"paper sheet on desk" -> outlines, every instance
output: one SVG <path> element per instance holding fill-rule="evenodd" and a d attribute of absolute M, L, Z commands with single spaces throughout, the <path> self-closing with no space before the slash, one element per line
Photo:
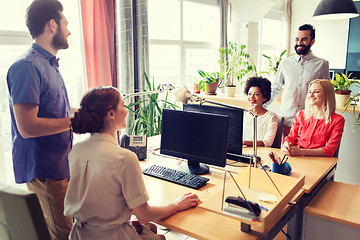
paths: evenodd
<path fill-rule="evenodd" d="M 160 145 L 161 135 L 156 135 L 158 136 L 153 136 L 148 138 L 147 147 L 148 150 L 151 151 L 156 151 L 160 149 Z"/>
<path fill-rule="evenodd" d="M 268 203 L 276 203 L 278 200 L 276 196 L 272 194 L 263 193 L 259 193 L 259 201 L 265 202 Z"/>

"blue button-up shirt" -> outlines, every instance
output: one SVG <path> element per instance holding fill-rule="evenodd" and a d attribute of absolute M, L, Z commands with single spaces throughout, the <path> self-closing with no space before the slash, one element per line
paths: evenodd
<path fill-rule="evenodd" d="M 33 44 L 27 53 L 13 64 L 10 68 L 7 75 L 7 81 L 10 97 L 9 102 L 11 118 L 12 134 L 12 153 L 15 177 L 16 183 L 21 183 L 28 182 L 37 177 L 45 178 L 62 179 L 69 177 L 68 156 L 72 143 L 70 130 L 53 135 L 24 139 L 20 134 L 17 127 L 13 109 L 13 104 L 24 103 L 31 103 L 39 105 L 38 117 L 43 118 L 61 118 L 70 117 L 71 111 L 66 89 L 61 75 L 56 64 L 51 61 L 55 56 L 51 54 L 36 44 Z"/>

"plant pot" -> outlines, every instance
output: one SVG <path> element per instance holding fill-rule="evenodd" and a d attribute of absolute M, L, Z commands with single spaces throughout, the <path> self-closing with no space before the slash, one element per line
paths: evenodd
<path fill-rule="evenodd" d="M 205 83 L 207 84 L 207 89 L 206 87 L 207 91 L 205 93 L 205 94 L 210 95 L 216 95 L 216 91 L 218 87 L 219 79 L 216 79 L 216 82 L 208 84 L 209 83 Z"/>
<path fill-rule="evenodd" d="M 234 97 L 235 95 L 236 90 L 236 86 L 225 86 L 225 90 L 226 96 L 230 97 Z"/>
<path fill-rule="evenodd" d="M 350 98 L 350 94 L 351 92 L 350 90 L 348 91 L 336 91 L 335 97 L 336 99 L 336 106 L 341 108 L 345 106 L 346 101 Z"/>
<path fill-rule="evenodd" d="M 199 85 L 197 83 L 193 83 L 193 88 L 192 89 L 193 93 L 198 94 L 200 93 Z"/>

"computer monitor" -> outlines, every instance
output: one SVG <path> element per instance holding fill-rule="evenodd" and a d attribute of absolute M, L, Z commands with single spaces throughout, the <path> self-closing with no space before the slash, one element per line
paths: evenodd
<path fill-rule="evenodd" d="M 189 112 L 178 110 L 163 109 L 162 120 L 161 136 L 160 153 L 166 155 L 187 159 L 187 166 L 181 165 L 179 166 L 180 170 L 186 171 L 198 175 L 209 172 L 209 168 L 206 164 L 217 165 L 215 166 L 225 167 L 226 163 L 227 144 L 229 125 L 229 116 L 204 113 Z"/>
<path fill-rule="evenodd" d="M 228 145 L 227 158 L 233 160 L 242 161 L 240 155 L 242 155 L 243 130 L 243 117 L 244 111 L 240 109 L 239 110 L 226 108 L 227 107 L 222 107 L 206 105 L 188 104 L 183 106 L 183 110 L 186 111 L 196 112 L 209 113 L 224 115 L 229 116 L 229 126 Z"/>

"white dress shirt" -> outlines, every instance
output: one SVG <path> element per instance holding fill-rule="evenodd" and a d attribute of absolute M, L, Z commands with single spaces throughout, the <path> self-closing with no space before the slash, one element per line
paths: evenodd
<path fill-rule="evenodd" d="M 275 97 L 279 94 L 282 87 L 284 87 L 281 100 L 280 115 L 284 116 L 284 125 L 291 127 L 293 121 L 297 112 L 305 108 L 305 101 L 308 89 L 308 86 L 310 82 L 316 79 L 329 79 L 330 77 L 328 61 L 314 56 L 312 52 L 303 57 L 296 55 L 285 59 L 280 63 L 279 68 L 272 83 L 272 95 L 269 105 Z"/>
<path fill-rule="evenodd" d="M 265 147 L 271 147 L 273 142 L 274 141 L 278 125 L 277 116 L 276 114 L 270 111 L 267 111 L 266 113 L 260 116 L 258 116 L 257 121 L 257 141 L 262 140 L 264 143 Z M 251 114 L 245 111 L 244 118 L 244 119 L 243 141 L 253 141 L 253 118 Z"/>

